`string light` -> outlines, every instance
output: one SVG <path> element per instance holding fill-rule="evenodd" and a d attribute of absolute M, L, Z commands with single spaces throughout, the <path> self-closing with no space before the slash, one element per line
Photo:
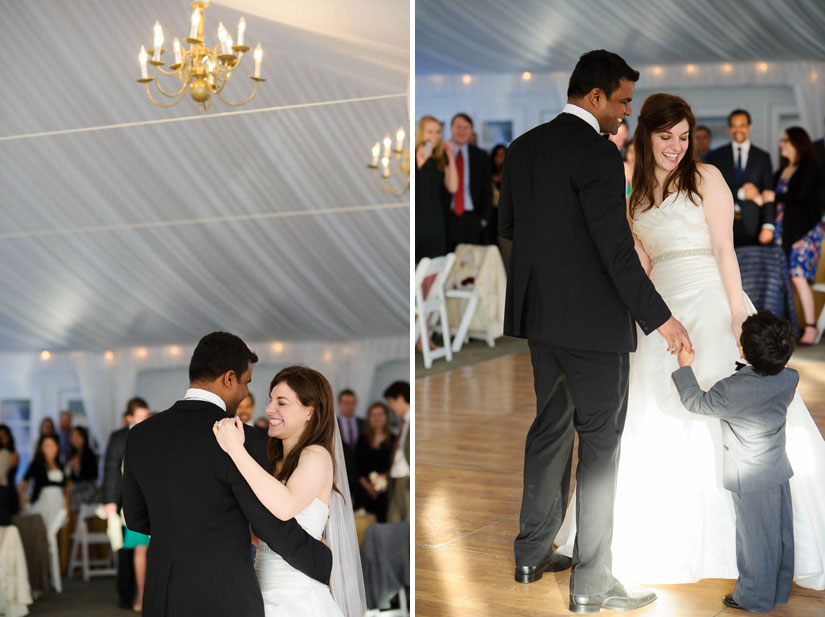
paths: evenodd
<path fill-rule="evenodd" d="M 135 353 L 136 357 L 141 358 L 146 358 L 148 356 L 148 352 L 146 348 L 142 347 L 137 349 L 136 348 Z"/>
<path fill-rule="evenodd" d="M 528 71 L 526 71 L 522 73 L 522 79 L 525 81 L 530 81 L 532 78 L 532 74 Z"/>
<path fill-rule="evenodd" d="M 762 62 L 757 65 L 758 70 L 763 73 L 766 73 L 768 70 L 768 64 L 764 62 Z"/>
<path fill-rule="evenodd" d="M 105 352 L 104 357 L 107 362 L 112 362 L 114 359 L 114 353 L 110 350 Z"/>
<path fill-rule="evenodd" d="M 170 346 L 168 352 L 169 350 L 170 355 L 174 356 L 178 356 L 181 355 L 181 349 L 180 347 L 176 345 L 172 345 L 173 346 Z"/>
<path fill-rule="evenodd" d="M 44 361 L 48 361 L 51 357 L 51 353 L 47 350 L 43 350 L 40 355 L 41 359 Z"/>
<path fill-rule="evenodd" d="M 697 72 L 697 68 L 696 65 L 692 64 L 688 64 L 685 68 L 685 69 L 688 74 L 693 74 Z"/>
<path fill-rule="evenodd" d="M 722 70 L 726 73 L 730 73 L 733 71 L 733 67 L 731 64 L 727 63 L 722 66 Z"/>
<path fill-rule="evenodd" d="M 462 82 L 466 85 L 471 83 L 473 79 L 472 76 L 466 74 L 462 76 Z"/>
<path fill-rule="evenodd" d="M 663 74 L 664 73 L 664 69 L 660 66 L 654 66 L 652 70 L 653 74 L 659 76 Z"/>
<path fill-rule="evenodd" d="M 272 343 L 271 348 L 274 353 L 279 354 L 283 351 L 284 347 L 283 343 L 279 342 L 276 342 Z"/>

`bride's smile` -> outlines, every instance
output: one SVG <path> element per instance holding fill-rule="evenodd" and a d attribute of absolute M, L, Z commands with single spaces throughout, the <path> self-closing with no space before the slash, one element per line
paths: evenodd
<path fill-rule="evenodd" d="M 653 133 L 652 145 L 652 149 L 656 166 L 666 172 L 670 172 L 677 167 L 687 151 L 688 147 L 689 133 L 689 125 L 687 120 L 682 120 L 671 128 L 665 131 Z"/>

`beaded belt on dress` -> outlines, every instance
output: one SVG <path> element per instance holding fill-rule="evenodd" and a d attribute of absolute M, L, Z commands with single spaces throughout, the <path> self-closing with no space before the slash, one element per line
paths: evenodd
<path fill-rule="evenodd" d="M 651 260 L 651 265 L 654 265 L 658 263 L 676 258 L 690 256 L 713 256 L 714 254 L 712 248 L 695 248 L 693 249 L 688 249 L 672 251 L 657 256 Z"/>

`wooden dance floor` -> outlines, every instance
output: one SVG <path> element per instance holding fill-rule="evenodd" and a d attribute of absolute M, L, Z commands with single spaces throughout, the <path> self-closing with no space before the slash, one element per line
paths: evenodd
<path fill-rule="evenodd" d="M 545 573 L 541 581 L 528 585 L 514 583 L 513 540 L 517 533 L 522 484 L 523 443 L 536 411 L 529 354 L 502 357 L 416 381 L 415 430 L 415 613 L 417 617 L 568 616 L 569 570 L 558 574 Z M 747 615 L 722 605 L 722 596 L 733 589 L 734 580 L 713 580 L 683 585 L 652 586 L 659 598 L 655 603 L 636 611 L 606 614 L 653 617 L 702 617 Z M 793 360 L 790 364 L 801 373 L 801 392 L 823 435 L 825 431 L 825 362 Z M 764 615 L 791 617 L 822 617 L 825 613 L 825 593 L 795 587 L 788 604 Z"/>

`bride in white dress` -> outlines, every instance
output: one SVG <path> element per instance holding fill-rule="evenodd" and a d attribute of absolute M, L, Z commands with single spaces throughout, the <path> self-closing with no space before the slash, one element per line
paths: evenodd
<path fill-rule="evenodd" d="M 614 513 L 613 572 L 620 579 L 649 584 L 689 583 L 708 578 L 736 579 L 735 518 L 731 494 L 722 487 L 722 444 L 719 420 L 694 416 L 683 407 L 670 375 L 679 365 L 659 338 L 640 335 L 637 351 L 631 354 L 627 416 L 622 439 Z M 688 104 L 679 97 L 659 93 L 648 98 L 642 108 L 635 137 L 636 161 L 630 201 L 631 225 L 643 266 L 675 317 L 686 327 L 696 353 L 694 371 L 703 390 L 734 372 L 742 321 L 756 309 L 742 291 L 732 237 L 734 211 L 732 195 L 718 169 L 695 162 L 692 138 L 696 122 Z M 795 475 L 790 480 L 795 542 L 795 583 L 814 589 L 825 589 L 825 442 L 798 393 L 788 410 L 786 422 L 787 452 Z M 556 539 L 561 554 L 571 555 L 575 536 L 575 496 Z M 693 178 L 695 191 L 691 197 L 685 189 Z"/>
<path fill-rule="evenodd" d="M 270 383 L 270 402 L 266 408 L 269 424 L 268 456 L 273 474 L 259 466 L 243 447 L 244 435 L 242 423 L 237 417 L 224 419 L 213 429 L 221 448 L 228 453 L 262 504 L 281 521 L 295 518 L 304 530 L 316 539 L 325 536 L 333 552 L 332 589 L 295 569 L 263 542 L 253 538 L 257 545 L 255 568 L 263 598 L 266 617 L 354 617 L 363 615 L 366 609 L 355 528 L 343 464 L 337 465 L 336 460 L 343 461 L 334 410 L 334 400 L 330 384 L 322 374 L 304 366 L 292 366 L 281 370 Z M 334 445 L 338 456 L 332 454 Z"/>

